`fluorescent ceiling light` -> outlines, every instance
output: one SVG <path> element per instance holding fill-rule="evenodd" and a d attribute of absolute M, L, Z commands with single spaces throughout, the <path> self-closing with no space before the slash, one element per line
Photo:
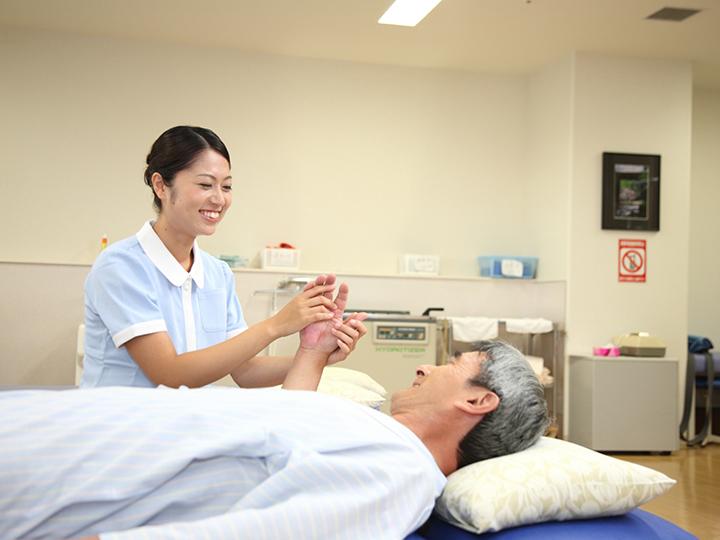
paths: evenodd
<path fill-rule="evenodd" d="M 395 0 L 393 3 L 377 22 L 384 24 L 406 26 L 415 26 L 440 3 L 441 0 Z"/>

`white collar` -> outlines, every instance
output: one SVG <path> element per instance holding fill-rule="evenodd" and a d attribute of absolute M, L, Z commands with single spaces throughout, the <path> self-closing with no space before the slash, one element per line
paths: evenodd
<path fill-rule="evenodd" d="M 189 273 L 185 270 L 170 252 L 154 230 L 152 226 L 153 221 L 147 221 L 140 230 L 136 233 L 136 237 L 141 247 L 151 261 L 162 274 L 175 286 L 180 286 L 187 281 L 188 277 L 191 277 L 199 288 L 204 288 L 204 274 L 202 260 L 199 254 L 199 248 L 196 240 L 193 244 L 193 264 Z"/>

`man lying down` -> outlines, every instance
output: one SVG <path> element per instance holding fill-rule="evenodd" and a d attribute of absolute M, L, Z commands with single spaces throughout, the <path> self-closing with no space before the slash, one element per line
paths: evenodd
<path fill-rule="evenodd" d="M 402 539 L 427 520 L 450 472 L 473 462 L 525 449 L 542 436 L 548 422 L 542 387 L 519 351 L 500 342 L 483 342 L 445 366 L 419 366 L 411 387 L 392 395 L 392 417 L 343 399 L 311 392 L 269 389 L 243 390 L 227 388 L 177 389 L 105 388 L 51 392 L 0 392 L 0 539 L 53 539 L 85 537 L 109 539 L 138 538 L 278 539 L 305 538 Z M 328 355 L 322 352 L 295 364 L 291 387 L 314 391 Z"/>

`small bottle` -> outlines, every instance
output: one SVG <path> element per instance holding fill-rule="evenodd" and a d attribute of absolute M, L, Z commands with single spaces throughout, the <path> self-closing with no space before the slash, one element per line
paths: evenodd
<path fill-rule="evenodd" d="M 108 247 L 108 237 L 105 233 L 101 238 L 101 251 Z"/>

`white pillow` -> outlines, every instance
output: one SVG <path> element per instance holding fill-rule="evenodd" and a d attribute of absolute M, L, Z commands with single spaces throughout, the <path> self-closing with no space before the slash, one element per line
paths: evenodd
<path fill-rule="evenodd" d="M 324 369 L 321 381 L 336 381 L 341 381 L 350 383 L 375 393 L 383 397 L 387 396 L 385 388 L 376 381 L 370 376 L 365 373 L 352 369 L 331 366 Z"/>
<path fill-rule="evenodd" d="M 545 521 L 559 521 L 622 514 L 662 494 L 675 484 L 674 480 L 655 470 L 614 458 L 562 440 L 543 437 L 535 445 L 524 451 L 479 462 L 463 468 L 450 475 L 445 489 L 435 507 L 436 512 L 445 520 L 461 528 L 478 533 Z"/>
<path fill-rule="evenodd" d="M 340 397 L 351 400 L 357 403 L 371 407 L 375 409 L 379 409 L 385 400 L 384 396 L 350 382 L 339 380 L 331 380 L 321 379 L 316 392 L 318 392 Z"/>

